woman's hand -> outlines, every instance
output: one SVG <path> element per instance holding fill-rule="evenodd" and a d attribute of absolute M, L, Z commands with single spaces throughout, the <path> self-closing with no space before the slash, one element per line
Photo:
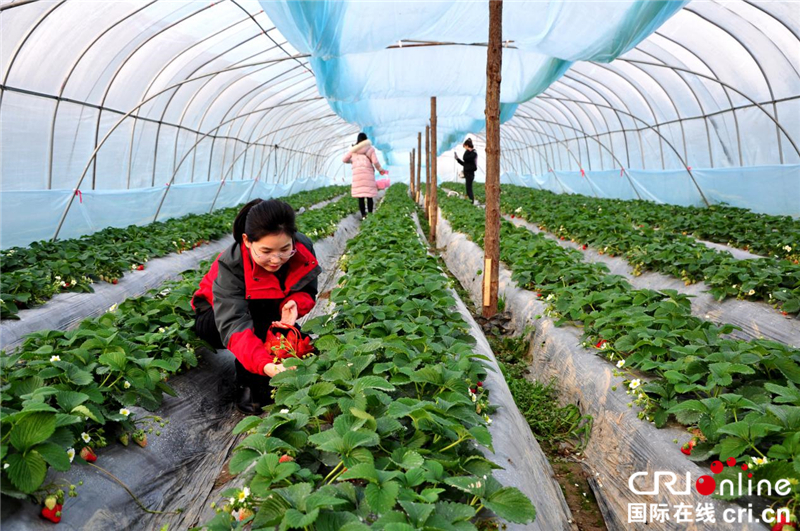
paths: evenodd
<path fill-rule="evenodd" d="M 389 172 L 387 170 L 383 170 L 378 173 L 383 176 L 388 175 Z"/>
<path fill-rule="evenodd" d="M 277 374 L 286 370 L 282 363 L 280 364 L 271 363 L 267 363 L 262 371 L 271 378 Z"/>
<path fill-rule="evenodd" d="M 291 300 L 282 307 L 281 313 L 281 323 L 288 326 L 286 327 L 294 326 L 297 320 L 298 316 L 298 307 L 296 301 Z"/>

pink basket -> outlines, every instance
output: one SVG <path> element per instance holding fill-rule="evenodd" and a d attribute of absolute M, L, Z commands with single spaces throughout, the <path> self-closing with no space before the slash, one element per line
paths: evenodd
<path fill-rule="evenodd" d="M 385 178 L 376 181 L 377 186 L 378 190 L 383 190 L 389 187 L 390 185 L 390 180 L 389 178 Z"/>

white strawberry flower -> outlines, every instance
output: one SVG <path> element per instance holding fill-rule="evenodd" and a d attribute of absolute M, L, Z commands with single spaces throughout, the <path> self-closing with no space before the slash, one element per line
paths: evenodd
<path fill-rule="evenodd" d="M 112 313 L 116 311 L 118 307 L 118 304 L 115 303 L 109 308 L 108 313 Z"/>
<path fill-rule="evenodd" d="M 289 413 L 289 409 L 281 409 L 280 412 L 282 414 L 287 414 Z"/>
<path fill-rule="evenodd" d="M 62 277 L 57 275 L 55 276 L 55 280 L 60 281 L 62 280 Z"/>
<path fill-rule="evenodd" d="M 641 383 L 640 379 L 635 379 L 630 382 L 629 387 L 631 389 L 637 389 L 639 386 L 640 388 Z"/>
<path fill-rule="evenodd" d="M 623 368 L 623 367 L 625 364 L 625 359 L 618 361 L 617 365 L 616 363 L 617 368 Z"/>
<path fill-rule="evenodd" d="M 128 389 L 132 386 L 131 385 L 129 381 L 125 381 L 123 385 L 124 389 Z"/>
<path fill-rule="evenodd" d="M 72 463 L 76 453 L 74 448 L 70 448 L 67 450 L 67 454 L 69 458 L 70 463 Z"/>
<path fill-rule="evenodd" d="M 91 441 L 91 437 L 85 432 L 82 432 L 81 437 L 85 443 L 89 443 Z"/>
<path fill-rule="evenodd" d="M 793 251 L 792 250 L 792 247 L 788 245 L 787 245 L 782 248 L 786 251 L 789 252 Z"/>
<path fill-rule="evenodd" d="M 753 457 L 751 457 L 752 463 L 753 461 L 754 466 L 759 466 L 767 464 L 768 461 L 767 458 Z"/>
<path fill-rule="evenodd" d="M 515 209 L 515 213 L 517 213 L 517 214 L 522 212 L 522 207 L 517 207 L 519 208 Z"/>
<path fill-rule="evenodd" d="M 166 330 L 162 327 L 159 327 L 158 332 L 164 334 Z"/>
<path fill-rule="evenodd" d="M 54 355 L 50 357 L 50 362 L 54 362 L 61 361 L 60 356 L 56 355 Z"/>
<path fill-rule="evenodd" d="M 229 500 L 229 502 L 231 505 L 235 503 L 236 500 L 232 497 Z"/>
<path fill-rule="evenodd" d="M 241 491 L 240 491 L 238 495 L 238 499 L 239 501 L 243 501 L 247 499 L 250 494 L 250 489 L 247 487 L 243 487 L 245 488 Z"/>
<path fill-rule="evenodd" d="M 5 463 L 4 462 L 3 467 L 4 470 L 9 468 L 9 463 Z"/>
<path fill-rule="evenodd" d="M 756 295 L 754 294 L 756 293 L 754 289 L 751 289 L 748 293 L 749 297 L 750 296 Z"/>
<path fill-rule="evenodd" d="M 122 408 L 119 410 L 119 414 L 127 418 L 128 417 L 130 416 L 131 412 L 126 408 Z"/>

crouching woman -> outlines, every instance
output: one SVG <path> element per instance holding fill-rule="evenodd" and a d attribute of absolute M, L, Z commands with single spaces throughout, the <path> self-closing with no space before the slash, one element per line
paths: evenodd
<path fill-rule="evenodd" d="M 260 413 L 262 408 L 270 402 L 270 378 L 286 369 L 265 346 L 267 331 L 272 323 L 280 323 L 284 326 L 296 326 L 296 321 L 313 309 L 317 294 L 317 279 L 321 271 L 309 238 L 297 231 L 294 209 L 284 201 L 255 199 L 242 208 L 233 224 L 234 243 L 218 257 L 201 282 L 191 301 L 196 313 L 195 330 L 198 336 L 216 348 L 228 348 L 236 357 L 236 407 L 246 414 Z"/>

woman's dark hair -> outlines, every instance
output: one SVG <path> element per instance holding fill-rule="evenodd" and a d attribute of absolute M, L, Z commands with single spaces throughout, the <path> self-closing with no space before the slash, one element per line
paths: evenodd
<path fill-rule="evenodd" d="M 233 224 L 233 233 L 236 243 L 242 244 L 242 234 L 247 234 L 249 241 L 257 241 L 267 235 L 280 234 L 286 234 L 294 239 L 297 232 L 294 209 L 286 202 L 275 199 L 264 200 L 256 199 L 246 204 L 238 213 Z"/>
<path fill-rule="evenodd" d="M 367 135 L 364 133 L 362 132 L 358 134 L 356 144 L 360 143 L 368 139 Z"/>
<path fill-rule="evenodd" d="M 470 148 L 474 149 L 474 146 L 472 140 L 469 138 L 468 138 L 464 141 L 463 145 L 467 146 Z"/>

